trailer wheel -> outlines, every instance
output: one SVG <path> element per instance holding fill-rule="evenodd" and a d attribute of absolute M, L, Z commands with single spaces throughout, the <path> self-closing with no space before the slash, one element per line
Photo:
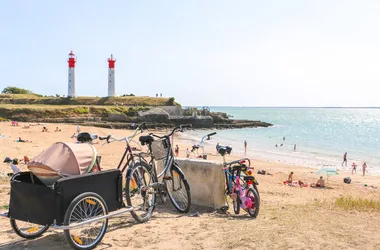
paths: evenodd
<path fill-rule="evenodd" d="M 35 224 L 18 220 L 12 219 L 10 219 L 10 223 L 12 228 L 18 236 L 28 239 L 32 239 L 40 237 L 43 233 L 47 231 L 49 227 L 49 225 L 42 226 L 42 225 Z"/>
<path fill-rule="evenodd" d="M 106 204 L 102 197 L 95 193 L 88 192 L 79 195 L 71 202 L 65 214 L 64 223 L 65 226 L 73 226 L 78 223 L 87 221 L 108 214 L 108 209 Z M 100 243 L 106 232 L 108 224 L 108 218 L 96 221 L 87 223 L 81 226 L 64 230 L 65 238 L 74 249 L 93 249 Z"/>

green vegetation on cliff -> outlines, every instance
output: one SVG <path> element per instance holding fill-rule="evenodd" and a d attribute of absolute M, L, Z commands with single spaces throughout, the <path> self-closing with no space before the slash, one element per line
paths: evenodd
<path fill-rule="evenodd" d="M 74 98 L 60 97 L 42 97 L 31 94 L 0 94 L 0 104 L 31 104 L 52 105 L 113 105 L 116 103 L 120 105 L 121 104 L 124 106 L 172 106 L 176 105 L 179 106 L 181 105 L 175 102 L 173 97 L 169 98 L 138 96 L 109 97 L 78 97 Z"/>
<path fill-rule="evenodd" d="M 146 111 L 150 109 L 147 107 L 136 107 L 114 106 L 74 106 L 32 105 L 14 105 L 6 104 L 0 106 L 0 117 L 10 119 L 26 120 L 29 118 L 61 118 L 84 117 L 106 117 L 110 114 L 124 114 L 127 116 L 136 116 L 138 111 Z"/>

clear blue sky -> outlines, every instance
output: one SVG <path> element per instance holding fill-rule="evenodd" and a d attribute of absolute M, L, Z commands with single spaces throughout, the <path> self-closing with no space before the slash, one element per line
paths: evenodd
<path fill-rule="evenodd" d="M 60 1 L 44 0 L 30 1 L 13 0 L 2 2 L 0 10 L 0 42 L 2 54 L 0 88 L 12 85 L 29 89 L 46 95 L 67 94 L 67 56 L 71 49 L 77 54 L 76 79 L 78 96 L 105 96 L 107 92 L 107 59 L 112 52 L 116 58 L 116 91 L 118 95 L 129 93 L 154 96 L 157 92 L 167 96 L 173 96 L 184 105 L 269 106 L 380 106 L 380 31 L 380 1 L 335 0 L 241 1 L 203 0 L 182 1 L 174 0 L 149 1 L 103 0 Z"/>

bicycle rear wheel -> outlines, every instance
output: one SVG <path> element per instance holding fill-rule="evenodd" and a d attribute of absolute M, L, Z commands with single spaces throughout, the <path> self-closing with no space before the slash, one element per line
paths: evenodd
<path fill-rule="evenodd" d="M 249 214 L 251 217 L 256 218 L 259 212 L 260 204 L 260 199 L 258 194 L 256 190 L 252 188 L 249 188 L 247 193 L 246 196 L 250 198 L 252 202 L 252 207 L 245 210 L 249 213 Z"/>
<path fill-rule="evenodd" d="M 146 187 L 153 183 L 150 167 L 146 162 L 137 162 L 132 168 L 128 169 L 126 180 L 126 192 L 125 192 L 127 204 L 135 209 L 131 213 L 131 214 L 135 220 L 141 223 L 148 221 L 154 211 L 156 199 L 156 194 L 152 187 Z"/>
<path fill-rule="evenodd" d="M 165 187 L 169 197 L 174 207 L 181 213 L 185 213 L 189 212 L 191 205 L 191 201 L 190 186 L 187 181 L 184 174 L 180 169 L 177 164 L 178 163 L 173 163 L 169 172 L 169 176 L 165 176 L 164 179 Z"/>
<path fill-rule="evenodd" d="M 239 193 L 238 191 L 234 191 L 234 192 L 235 193 L 231 194 L 231 197 L 233 205 L 234 212 L 235 214 L 239 214 L 240 212 L 240 202 L 241 204 L 240 200 Z M 232 195 L 235 195 L 233 196 L 237 195 L 236 196 L 234 200 L 232 197 Z"/>

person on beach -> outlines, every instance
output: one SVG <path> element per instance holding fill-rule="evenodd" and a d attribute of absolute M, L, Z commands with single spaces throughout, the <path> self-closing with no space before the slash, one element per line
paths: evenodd
<path fill-rule="evenodd" d="M 246 155 L 247 147 L 247 141 L 245 139 L 244 142 L 245 153 Z"/>
<path fill-rule="evenodd" d="M 347 166 L 347 152 L 345 152 L 344 156 L 343 154 L 343 158 L 342 167 L 345 162 L 345 166 Z"/>
<path fill-rule="evenodd" d="M 294 153 L 296 150 L 296 144 L 294 144 Z"/>
<path fill-rule="evenodd" d="M 20 139 L 22 138 L 20 136 L 16 142 L 25 142 L 23 143 L 28 142 L 32 142 L 32 141 Z"/>
<path fill-rule="evenodd" d="M 320 178 L 315 185 L 314 183 L 309 186 L 311 187 L 321 187 L 321 188 L 325 187 L 325 179 L 324 181 L 323 176 L 320 176 Z"/>
<path fill-rule="evenodd" d="M 179 155 L 179 147 L 177 144 L 175 148 L 175 154 L 177 158 Z"/>
<path fill-rule="evenodd" d="M 190 158 L 190 152 L 188 148 L 186 150 L 186 157 L 189 158 Z"/>
<path fill-rule="evenodd" d="M 79 124 L 77 127 L 77 133 L 79 134 L 81 130 Z"/>
<path fill-rule="evenodd" d="M 23 160 L 22 160 L 24 164 L 28 164 L 30 160 L 29 159 L 27 156 L 24 156 Z"/>
<path fill-rule="evenodd" d="M 293 172 L 291 172 L 288 177 L 287 183 L 292 183 L 293 181 Z"/>
<path fill-rule="evenodd" d="M 14 159 L 13 160 L 11 166 L 11 168 L 13 172 L 13 174 L 15 174 L 21 172 L 21 171 L 18 166 L 17 166 L 19 162 L 17 158 L 16 158 Z"/>
<path fill-rule="evenodd" d="M 362 166 L 363 176 L 365 176 L 365 172 L 367 172 L 367 164 L 364 162 Z"/>
<path fill-rule="evenodd" d="M 354 170 L 356 175 L 356 170 L 357 164 L 353 163 L 352 166 L 352 175 L 354 172 Z"/>

